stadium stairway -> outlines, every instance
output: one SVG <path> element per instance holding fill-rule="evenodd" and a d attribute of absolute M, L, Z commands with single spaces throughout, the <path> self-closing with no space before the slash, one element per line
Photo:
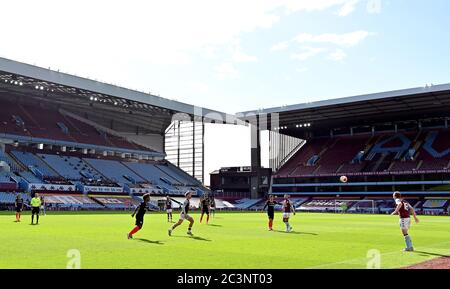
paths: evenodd
<path fill-rule="evenodd" d="M 12 171 L 16 173 L 24 170 L 25 169 L 5 152 L 1 151 L 0 152 L 0 161 L 3 161 L 7 163 L 10 167 Z"/>
<path fill-rule="evenodd" d="M 11 151 L 11 155 L 15 157 L 13 158 L 18 161 L 23 165 L 29 168 L 30 166 L 36 168 L 42 173 L 44 177 L 60 177 L 60 175 L 50 167 L 39 157 L 31 153 L 18 151 Z"/>

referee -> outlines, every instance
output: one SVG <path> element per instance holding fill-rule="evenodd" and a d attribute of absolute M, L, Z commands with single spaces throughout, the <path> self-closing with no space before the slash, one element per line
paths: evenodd
<path fill-rule="evenodd" d="M 36 193 L 34 197 L 31 199 L 32 215 L 32 220 L 31 224 L 33 225 L 34 223 L 34 215 L 36 215 L 37 220 L 36 225 L 39 223 L 39 219 L 40 207 L 42 203 L 40 197 L 39 199 L 39 195 Z"/>

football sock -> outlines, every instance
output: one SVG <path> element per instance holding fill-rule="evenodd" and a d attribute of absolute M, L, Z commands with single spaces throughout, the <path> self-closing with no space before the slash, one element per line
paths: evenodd
<path fill-rule="evenodd" d="M 39 215 L 36 215 L 36 221 L 37 219 L 36 223 L 39 223 Z"/>
<path fill-rule="evenodd" d="M 209 215 L 207 215 L 207 219 L 206 221 L 208 224 L 209 220 Z"/>
<path fill-rule="evenodd" d="M 133 231 L 130 231 L 129 235 L 132 235 L 139 231 L 140 229 L 137 225 L 136 227 L 131 230 Z"/>
<path fill-rule="evenodd" d="M 203 215 L 203 213 L 200 218 L 200 223 L 202 223 Z"/>
<path fill-rule="evenodd" d="M 32 223 L 34 223 L 34 215 L 32 215 Z"/>
<path fill-rule="evenodd" d="M 408 248 L 412 248 L 413 246 L 412 241 L 409 235 L 406 235 L 405 238 L 406 247 Z"/>

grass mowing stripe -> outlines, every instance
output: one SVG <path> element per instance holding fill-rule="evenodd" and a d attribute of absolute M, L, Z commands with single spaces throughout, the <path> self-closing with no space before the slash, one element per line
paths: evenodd
<path fill-rule="evenodd" d="M 382 254 L 382 268 L 399 268 L 425 261 L 442 254 L 450 254 L 450 221 L 448 217 L 423 216 L 420 224 L 413 225 L 411 233 L 416 249 L 425 253 L 407 254 L 400 251 L 405 244 L 398 225 L 398 218 L 384 215 L 366 215 L 312 214 L 300 213 L 290 219 L 295 232 L 288 234 L 282 231 L 286 228 L 281 221 L 281 214 L 276 214 L 274 224 L 276 232 L 267 231 L 267 215 L 262 213 L 219 213 L 211 221 L 211 225 L 199 224 L 199 215 L 194 213 L 195 222 L 193 230 L 196 238 L 186 236 L 187 226 L 186 222 L 174 231 L 173 238 L 167 235 L 168 224 L 165 214 L 146 214 L 143 230 L 137 233 L 134 240 L 126 240 L 126 234 L 134 225 L 134 221 L 129 214 L 97 214 L 93 213 L 73 214 L 56 214 L 50 211 L 47 216 L 41 217 L 39 226 L 29 226 L 30 216 L 25 215 L 21 224 L 14 223 L 14 214 L 0 214 L 0 243 L 2 247 L 0 258 L 0 268 L 65 268 L 67 261 L 67 250 L 78 249 L 81 254 L 81 268 L 281 268 L 365 268 L 367 251 L 371 249 L 378 249 Z"/>

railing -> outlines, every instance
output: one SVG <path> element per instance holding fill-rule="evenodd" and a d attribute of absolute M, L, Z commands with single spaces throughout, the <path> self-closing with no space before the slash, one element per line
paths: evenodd
<path fill-rule="evenodd" d="M 307 141 L 302 140 L 299 144 L 292 149 L 291 152 L 290 152 L 280 161 L 275 170 L 277 171 L 284 165 L 301 149 L 306 142 Z"/>

